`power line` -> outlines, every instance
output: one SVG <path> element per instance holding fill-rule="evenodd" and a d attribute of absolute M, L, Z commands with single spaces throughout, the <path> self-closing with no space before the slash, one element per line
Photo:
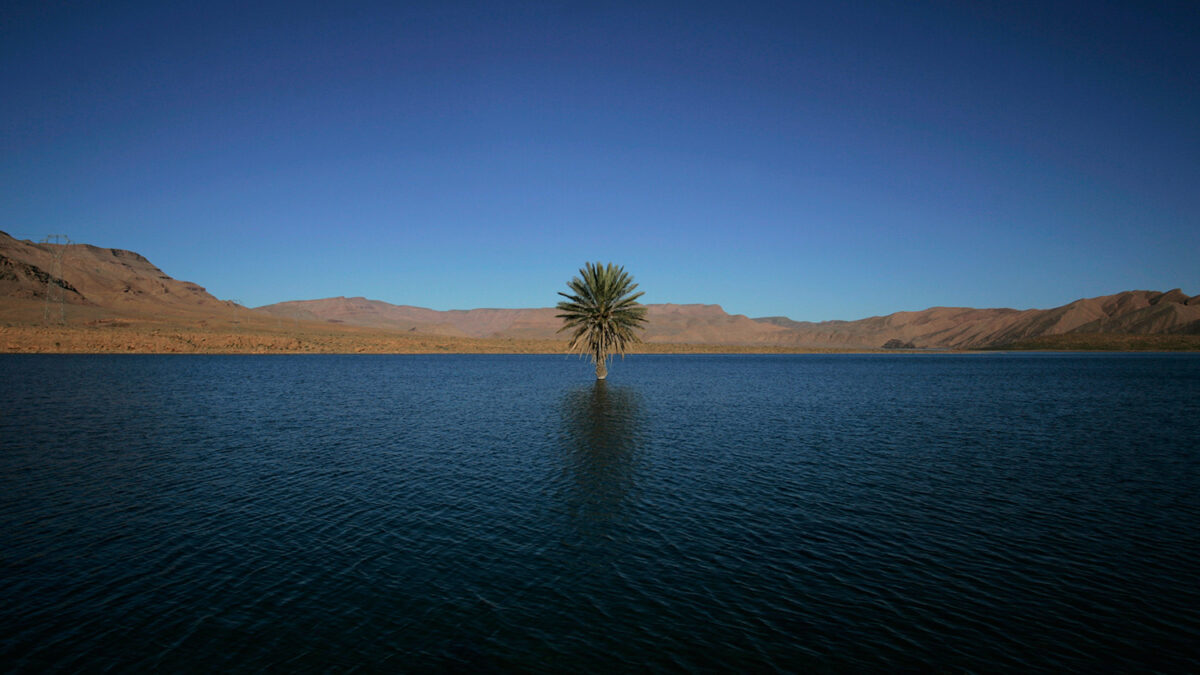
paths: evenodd
<path fill-rule="evenodd" d="M 50 234 L 40 242 L 51 255 L 51 267 L 47 271 L 44 311 L 44 321 L 49 323 L 53 315 L 57 314 L 57 322 L 65 325 L 65 282 L 62 278 L 63 270 L 63 262 L 67 249 L 72 242 L 67 235 L 59 234 Z"/>

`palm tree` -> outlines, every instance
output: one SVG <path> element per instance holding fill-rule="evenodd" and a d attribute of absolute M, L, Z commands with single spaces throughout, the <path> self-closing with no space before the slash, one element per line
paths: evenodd
<path fill-rule="evenodd" d="M 642 341 L 633 331 L 644 327 L 646 308 L 636 301 L 644 292 L 633 292 L 638 286 L 623 268 L 612 264 L 587 263 L 580 271 L 580 276 L 572 279 L 567 285 L 573 294 L 558 292 L 567 300 L 558 302 L 557 308 L 561 313 L 555 316 L 564 320 L 564 324 L 558 332 L 574 329 L 568 349 L 573 352 L 589 355 L 595 364 L 597 380 L 606 379 L 608 359 L 614 354 L 625 355 L 627 345 Z"/>

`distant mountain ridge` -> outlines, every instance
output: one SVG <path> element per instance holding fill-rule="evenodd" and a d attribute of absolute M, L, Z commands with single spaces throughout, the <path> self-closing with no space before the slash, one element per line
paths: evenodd
<path fill-rule="evenodd" d="M 743 315 L 730 315 L 717 305 L 649 304 L 645 341 L 661 343 L 696 343 L 827 348 L 878 348 L 888 344 L 911 344 L 914 348 L 965 349 L 994 347 L 1038 337 L 1068 334 L 1200 334 L 1200 296 L 1188 296 L 1178 289 L 1166 292 L 1132 291 L 1080 300 L 1049 310 L 981 309 L 939 307 L 851 321 L 800 322 L 782 317 L 749 318 Z M 554 309 L 485 309 L 440 311 L 357 298 L 329 298 L 320 300 L 287 302 L 256 308 L 275 316 L 339 322 L 352 325 L 484 338 L 553 338 L 560 324 Z"/>
<path fill-rule="evenodd" d="M 41 313 L 49 284 L 68 306 L 86 307 L 88 316 L 178 317 L 199 322 L 216 316 L 250 315 L 449 337 L 532 339 L 563 339 L 554 308 L 437 310 L 357 297 L 283 302 L 247 310 L 230 301 L 219 300 L 194 283 L 174 279 L 133 251 L 101 248 L 85 244 L 57 245 L 20 241 L 0 231 L 0 314 L 8 320 L 26 321 Z M 1080 335 L 1200 335 L 1200 298 L 1175 289 L 1166 292 L 1138 290 L 1079 300 L 1051 309 L 984 309 L 937 307 L 849 321 L 799 322 L 783 317 L 752 318 L 729 314 L 717 305 L 650 304 L 644 340 L 653 343 L 682 343 L 807 348 L 876 349 L 886 345 L 941 349 L 991 348 L 1046 337 Z M 60 266 L 55 264 L 55 253 L 63 253 Z"/>
<path fill-rule="evenodd" d="M 994 347 L 1044 336 L 1071 334 L 1200 334 L 1200 296 L 1187 297 L 1179 288 L 1166 292 L 1138 290 L 1079 300 L 1047 310 L 983 309 L 936 307 L 916 312 L 902 312 L 854 321 L 835 321 L 818 323 L 796 322 L 776 317 L 765 320 L 792 330 L 801 344 L 850 344 L 856 342 L 883 345 L 887 340 L 896 339 L 919 347 L 964 349 Z"/>
<path fill-rule="evenodd" d="M 338 297 L 305 301 L 291 301 L 255 308 L 259 311 L 283 318 L 325 321 L 365 327 L 412 331 L 449 336 L 484 338 L 554 339 L 561 324 L 555 308 L 515 309 L 481 309 L 440 311 L 356 297 Z M 722 343 L 725 338 L 736 338 L 740 344 L 769 344 L 773 337 L 785 333 L 784 329 L 758 322 L 741 315 L 730 315 L 717 305 L 648 304 L 646 340 L 656 342 Z"/>

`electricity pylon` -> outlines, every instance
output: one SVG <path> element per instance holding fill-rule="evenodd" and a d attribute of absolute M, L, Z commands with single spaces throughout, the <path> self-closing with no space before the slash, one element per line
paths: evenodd
<path fill-rule="evenodd" d="M 44 320 L 49 324 L 52 316 L 57 315 L 57 322 L 61 324 L 65 323 L 65 282 L 62 278 L 63 262 L 67 248 L 72 243 L 68 236 L 60 234 L 51 234 L 41 241 L 51 256 L 51 266 L 47 273 L 44 310 Z"/>

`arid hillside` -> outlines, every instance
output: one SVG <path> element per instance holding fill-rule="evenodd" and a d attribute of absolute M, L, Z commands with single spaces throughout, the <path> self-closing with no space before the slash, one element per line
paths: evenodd
<path fill-rule="evenodd" d="M 1077 300 L 1061 307 L 1045 310 L 937 308 L 850 321 L 800 322 L 781 317 L 755 319 L 726 313 L 719 305 L 648 304 L 648 324 L 643 338 L 649 343 L 714 344 L 831 349 L 872 349 L 888 345 L 931 349 L 968 349 L 991 348 L 1051 336 L 1069 334 L 1090 336 L 1089 341 L 1104 343 L 1104 335 L 1200 335 L 1200 296 L 1189 297 L 1178 289 L 1167 292 L 1129 291 L 1109 296 Z M 398 329 L 441 335 L 490 338 L 553 339 L 560 324 L 553 309 L 488 309 L 439 311 L 357 298 L 332 298 L 320 300 L 286 302 L 257 309 L 272 315 L 296 319 L 319 320 L 363 327 Z"/>
<path fill-rule="evenodd" d="M 19 319 L 45 312 L 47 294 L 53 299 L 52 308 L 57 309 L 58 302 L 73 307 L 72 314 L 105 317 L 132 315 L 175 316 L 209 316 L 244 309 L 232 302 L 218 300 L 196 283 L 175 280 L 138 253 L 117 249 L 101 248 L 86 244 L 40 244 L 15 239 L 0 231 L 0 318 Z"/>
<path fill-rule="evenodd" d="M 415 332 L 437 335 L 484 338 L 506 336 L 528 330 L 539 338 L 551 337 L 559 322 L 554 317 L 554 311 L 546 309 L 484 309 L 441 311 L 404 305 L 395 305 L 381 301 L 357 297 L 352 298 L 338 297 L 308 301 L 292 301 L 255 308 L 260 312 L 276 317 L 313 320 L 357 326 Z"/>
<path fill-rule="evenodd" d="M 993 348 L 1043 337 L 1069 334 L 1086 335 L 1100 341 L 1104 335 L 1200 335 L 1200 296 L 1187 297 L 1180 289 L 1169 291 L 1128 291 L 1112 295 L 1077 300 L 1061 307 L 1046 310 L 982 309 L 938 307 L 916 312 L 902 312 L 854 321 L 834 321 L 817 323 L 795 322 L 781 317 L 761 319 L 790 330 L 789 344 L 817 346 L 864 344 L 882 345 L 891 339 L 920 348 L 945 348 L 964 349 Z"/>
<path fill-rule="evenodd" d="M 196 283 L 176 280 L 137 253 L 82 244 L 60 245 L 19 241 L 0 231 L 0 349 L 7 351 L 306 351 L 324 352 L 485 351 L 562 351 L 564 340 L 554 308 L 435 310 L 357 297 L 285 302 L 253 309 L 215 298 Z M 938 307 L 852 321 L 796 322 L 785 317 L 751 318 L 727 313 L 718 305 L 649 304 L 645 351 L 710 351 L 718 345 L 728 351 L 807 351 L 900 349 L 970 349 L 1019 348 L 1200 349 L 1200 298 L 1176 289 L 1168 292 L 1134 291 L 1078 300 L 1054 309 L 979 309 Z"/>
<path fill-rule="evenodd" d="M 214 297 L 197 284 L 175 280 L 137 253 L 82 244 L 58 245 L 19 241 L 0 231 L 0 352 L 36 353 L 565 353 L 565 339 L 546 330 L 548 320 L 556 324 L 552 310 L 478 310 L 443 312 L 356 299 L 309 303 L 285 303 L 289 311 L 257 311 Z M 654 353 L 797 351 L 791 347 L 750 348 L 724 345 L 655 343 L 640 346 L 635 352 Z"/>
<path fill-rule="evenodd" d="M 439 311 L 417 307 L 392 305 L 378 300 L 339 297 L 317 300 L 287 302 L 256 308 L 260 312 L 291 319 L 317 320 L 363 327 L 396 329 L 440 335 L 485 338 L 555 339 L 562 320 L 556 318 L 557 310 L 550 308 L 526 309 L 482 309 Z M 787 344 L 778 338 L 787 332 L 775 326 L 754 321 L 744 316 L 729 315 L 718 305 L 650 304 L 644 340 L 650 343 L 736 344 Z"/>

